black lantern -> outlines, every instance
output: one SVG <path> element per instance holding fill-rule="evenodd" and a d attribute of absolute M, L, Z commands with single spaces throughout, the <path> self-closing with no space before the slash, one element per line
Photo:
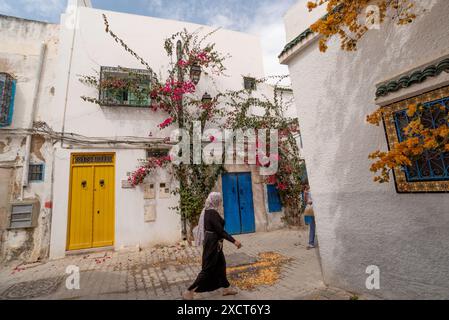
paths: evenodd
<path fill-rule="evenodd" d="M 210 104 L 212 102 L 212 98 L 211 95 L 206 92 L 203 96 L 202 99 L 202 103 L 205 104 Z"/>
<path fill-rule="evenodd" d="M 199 83 L 201 76 L 202 71 L 200 66 L 197 64 L 193 64 L 190 69 L 190 78 L 195 85 L 196 85 Z"/>

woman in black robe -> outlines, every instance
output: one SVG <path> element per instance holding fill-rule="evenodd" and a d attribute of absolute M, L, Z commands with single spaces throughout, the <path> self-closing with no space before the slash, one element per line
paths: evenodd
<path fill-rule="evenodd" d="M 224 230 L 225 221 L 220 215 L 217 210 L 221 203 L 221 193 L 213 193 L 207 198 L 205 209 L 200 220 L 199 226 L 200 230 L 204 235 L 202 261 L 202 269 L 194 283 L 188 289 L 183 295 L 184 300 L 189 300 L 193 299 L 195 293 L 210 292 L 218 289 L 223 288 L 223 295 L 234 295 L 238 292 L 230 288 L 230 284 L 226 275 L 226 263 L 223 251 L 223 240 L 225 239 L 236 245 L 237 248 L 241 248 L 241 243 L 235 239 Z"/>

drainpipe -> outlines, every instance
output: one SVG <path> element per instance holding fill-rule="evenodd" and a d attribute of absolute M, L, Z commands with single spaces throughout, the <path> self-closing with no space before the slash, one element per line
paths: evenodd
<path fill-rule="evenodd" d="M 39 97 L 40 86 L 42 78 L 42 73 L 45 56 L 47 47 L 45 43 L 41 43 L 38 65 L 36 76 L 36 84 L 34 88 L 33 97 L 33 101 L 29 124 L 28 125 L 28 129 L 33 129 Z M 29 181 L 28 180 L 29 167 L 31 151 L 31 143 L 32 135 L 31 133 L 27 133 L 26 139 L 24 160 L 22 177 L 21 188 L 20 200 L 22 201 L 24 197 L 24 190 L 28 185 Z"/>

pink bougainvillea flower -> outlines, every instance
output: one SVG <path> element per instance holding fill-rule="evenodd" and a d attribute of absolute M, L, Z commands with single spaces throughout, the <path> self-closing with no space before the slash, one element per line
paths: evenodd
<path fill-rule="evenodd" d="M 174 119 L 171 117 L 167 119 L 162 123 L 157 126 L 161 129 L 161 130 L 167 127 L 173 123 Z"/>
<path fill-rule="evenodd" d="M 287 185 L 283 183 L 278 183 L 277 188 L 280 190 L 285 190 L 287 189 Z"/>
<path fill-rule="evenodd" d="M 178 82 L 173 79 L 169 79 L 164 86 L 160 90 L 161 93 L 165 95 L 170 97 L 172 100 L 176 102 L 181 100 L 183 95 L 185 94 L 194 93 L 196 89 L 195 85 L 190 81 L 182 82 Z"/>
<path fill-rule="evenodd" d="M 181 59 L 180 61 L 179 59 L 178 65 L 183 68 L 186 68 L 184 67 L 188 66 L 188 62 Z"/>
<path fill-rule="evenodd" d="M 152 99 L 156 99 L 158 95 L 158 91 L 156 90 L 152 90 L 150 94 L 150 98 Z"/>
<path fill-rule="evenodd" d="M 172 161 L 170 156 L 164 156 L 162 157 L 155 157 L 148 159 L 148 162 L 144 165 L 140 167 L 133 172 L 128 179 L 128 180 L 133 187 L 135 187 L 144 182 L 145 178 L 149 175 L 152 170 L 163 167 Z"/>
<path fill-rule="evenodd" d="M 277 180 L 277 179 L 275 175 L 271 175 L 273 176 L 268 177 L 267 182 L 269 184 L 275 184 Z"/>
<path fill-rule="evenodd" d="M 197 59 L 203 63 L 205 63 L 209 62 L 210 58 L 207 52 L 203 51 L 201 52 L 197 55 Z"/>

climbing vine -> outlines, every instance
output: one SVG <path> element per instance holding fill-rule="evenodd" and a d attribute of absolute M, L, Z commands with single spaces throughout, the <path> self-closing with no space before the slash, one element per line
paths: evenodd
<path fill-rule="evenodd" d="M 412 0 L 316 0 L 308 2 L 307 6 L 310 12 L 319 6 L 326 5 L 327 15 L 310 26 L 311 30 L 322 35 L 319 44 L 320 51 L 325 52 L 328 48 L 328 41 L 335 36 L 339 36 L 341 43 L 341 49 L 349 51 L 355 51 L 359 40 L 368 32 L 369 28 L 368 26 L 377 23 L 381 24 L 385 22 L 388 17 L 395 21 L 399 25 L 404 25 L 412 23 L 416 17 L 414 10 L 415 5 Z"/>
<path fill-rule="evenodd" d="M 106 32 L 126 51 L 138 60 L 149 71 L 150 77 L 125 69 L 127 73 L 126 77 L 110 75 L 104 79 L 99 75 L 80 76 L 81 82 L 113 97 L 120 96 L 125 90 L 128 96 L 136 96 L 143 99 L 141 106 L 147 107 L 152 111 L 164 112 L 167 116 L 165 120 L 156 127 L 161 130 L 173 126 L 181 127 L 192 133 L 192 126 L 194 121 L 200 121 L 203 130 L 207 123 L 212 123 L 222 116 L 222 111 L 217 107 L 219 102 L 217 97 L 205 102 L 196 96 L 196 85 L 189 76 L 194 68 L 200 69 L 202 73 L 217 76 L 223 75 L 226 69 L 223 63 L 229 56 L 216 51 L 214 43 L 206 43 L 206 39 L 216 31 L 213 31 L 200 38 L 199 32 L 190 33 L 185 29 L 174 34 L 165 40 L 164 46 L 169 62 L 165 77 L 156 75 L 148 62 L 126 44 L 117 34 L 112 31 L 107 17 L 103 15 Z M 207 165 L 173 164 L 170 156 L 166 155 L 140 160 L 138 168 L 130 174 L 129 181 L 132 186 L 137 186 L 145 181 L 145 178 L 159 168 L 170 168 L 177 179 L 182 182 L 182 187 L 173 192 L 180 195 L 180 204 L 176 208 L 191 225 L 195 224 L 207 197 L 214 187 L 219 175 L 224 171 L 223 165 Z M 83 100 L 100 105 L 107 104 L 103 97 L 95 98 L 83 96 Z M 147 80 L 146 86 L 141 85 Z M 179 39 L 181 46 L 177 46 Z M 191 152 L 190 158 L 194 157 Z"/>
<path fill-rule="evenodd" d="M 286 100 L 283 88 L 279 84 L 284 77 L 280 77 L 274 86 L 273 90 L 274 94 L 272 99 L 264 96 L 259 98 L 252 95 L 251 91 L 245 90 L 228 93 L 230 100 L 227 104 L 232 108 L 228 115 L 226 126 L 234 130 L 239 129 L 246 130 L 251 129 L 258 130 L 262 129 L 269 130 L 275 129 L 279 132 L 278 150 L 278 154 L 266 154 L 272 160 L 278 161 L 278 169 L 275 174 L 264 177 L 264 183 L 271 185 L 276 185 L 284 208 L 285 214 L 284 219 L 290 225 L 297 225 L 301 223 L 300 215 L 304 206 L 301 196 L 304 188 L 306 173 L 305 162 L 300 156 L 297 138 L 299 137 L 299 125 L 297 119 L 289 118 L 285 116 L 286 107 L 293 102 Z M 270 141 L 264 142 L 268 145 L 263 146 L 261 141 L 257 140 L 257 155 L 256 164 L 261 167 L 265 166 L 258 159 L 262 156 L 266 156 L 258 150 L 269 150 Z M 249 112 L 250 108 L 259 108 L 264 111 L 262 116 L 254 115 Z M 264 83 L 268 79 L 259 79 L 258 83 Z"/>
<path fill-rule="evenodd" d="M 218 52 L 215 48 L 215 44 L 205 42 L 215 31 L 200 37 L 198 32 L 190 33 L 184 30 L 174 34 L 165 40 L 164 46 L 169 62 L 165 77 L 156 75 L 148 63 L 134 51 L 117 35 L 112 31 L 105 15 L 104 17 L 106 31 L 117 43 L 144 65 L 150 75 L 135 75 L 127 69 L 129 75 L 128 80 L 111 76 L 104 79 L 99 75 L 80 76 L 80 81 L 100 91 L 105 90 L 112 96 L 119 95 L 126 90 L 129 95 L 142 97 L 142 101 L 147 101 L 147 105 L 141 104 L 151 111 L 165 112 L 167 118 L 157 126 L 160 130 L 176 126 L 184 129 L 193 137 L 194 123 L 199 122 L 201 126 L 201 133 L 206 127 L 233 128 L 259 128 L 278 129 L 281 133 L 279 157 L 280 167 L 279 173 L 268 178 L 266 182 L 276 184 L 288 212 L 287 217 L 288 222 L 297 223 L 300 210 L 301 177 L 305 171 L 304 164 L 300 159 L 295 137 L 298 132 L 298 124 L 292 119 L 284 118 L 282 112 L 282 96 L 275 87 L 274 100 L 251 98 L 251 90 L 219 92 L 215 97 L 205 99 L 197 97 L 197 88 L 190 75 L 199 68 L 203 74 L 207 74 L 214 77 L 225 76 L 225 69 L 224 61 L 231 56 Z M 129 180 L 132 186 L 137 186 L 145 181 L 146 177 L 159 168 L 169 168 L 180 183 L 180 187 L 172 192 L 180 196 L 180 203 L 175 209 L 188 221 L 191 228 L 196 224 L 207 197 L 215 186 L 218 179 L 225 170 L 224 164 L 194 164 L 192 147 L 188 155 L 190 160 L 176 165 L 170 155 L 163 155 L 143 160 L 135 171 L 130 175 Z M 242 110 L 248 110 L 249 105 L 256 105 L 266 109 L 266 115 L 261 119 L 243 114 Z M 82 100 L 102 105 L 102 99 L 83 96 Z M 224 111 L 219 105 L 226 105 L 232 107 L 234 112 Z M 217 139 L 211 135 L 202 144 L 213 142 Z M 148 85 L 142 90 L 142 81 L 148 81 Z M 224 152 L 220 163 L 224 163 Z M 247 120 L 239 121 L 243 117 Z"/>

